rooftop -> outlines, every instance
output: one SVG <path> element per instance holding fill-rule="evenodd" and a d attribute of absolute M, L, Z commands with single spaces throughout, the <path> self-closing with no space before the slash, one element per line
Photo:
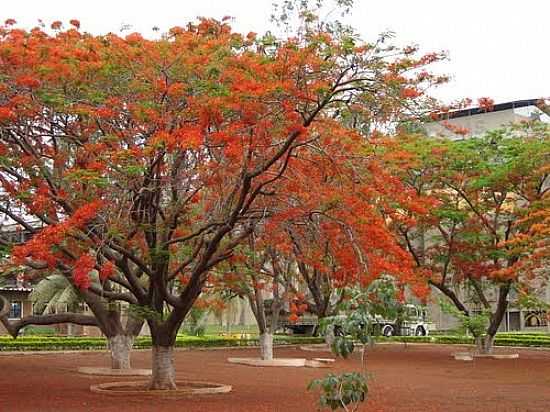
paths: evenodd
<path fill-rule="evenodd" d="M 537 99 L 530 99 L 518 100 L 495 104 L 491 108 L 483 107 L 475 107 L 446 112 L 438 114 L 438 120 L 445 120 L 458 118 L 487 113 L 488 112 L 495 112 L 519 108 L 531 106 L 537 107 L 543 111 L 547 111 L 542 108 L 545 106 L 545 100 L 539 98 Z"/>

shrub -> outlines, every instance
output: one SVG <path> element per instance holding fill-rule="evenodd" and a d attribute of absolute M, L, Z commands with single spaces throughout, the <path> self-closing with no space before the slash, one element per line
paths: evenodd
<path fill-rule="evenodd" d="M 23 351 L 30 350 L 34 351 L 45 350 L 82 350 L 107 349 L 107 340 L 102 337 L 72 337 L 50 336 L 22 336 L 16 339 L 6 336 L 0 336 L 0 350 L 5 351 Z M 256 346 L 260 343 L 257 338 L 247 339 L 243 339 L 214 336 L 207 336 L 199 337 L 193 336 L 179 335 L 176 339 L 176 347 L 200 348 L 203 347 L 219 347 Z M 299 344 L 322 343 L 322 339 L 313 337 L 292 337 L 288 336 L 282 337 L 277 336 L 275 339 L 276 344 L 283 345 Z M 140 336 L 135 339 L 133 348 L 142 349 L 150 348 L 152 344 L 150 337 L 144 336 Z"/>
<path fill-rule="evenodd" d="M 343 408 L 347 410 L 348 405 L 353 404 L 357 404 L 365 401 L 368 393 L 368 385 L 364 374 L 356 372 L 350 372 L 339 375 L 331 374 L 322 379 L 313 380 L 308 386 L 308 390 L 317 389 L 321 392 L 319 403 L 322 408 L 328 407 L 332 410 Z"/>

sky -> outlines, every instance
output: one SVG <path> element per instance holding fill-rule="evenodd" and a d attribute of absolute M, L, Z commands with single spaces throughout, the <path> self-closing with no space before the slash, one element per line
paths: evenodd
<path fill-rule="evenodd" d="M 390 30 L 396 33 L 396 42 L 400 44 L 418 44 L 425 52 L 446 50 L 451 60 L 435 67 L 438 73 L 451 75 L 451 82 L 432 93 L 437 97 L 447 102 L 467 97 L 471 98 L 490 97 L 499 102 L 531 98 L 550 97 L 550 0 L 463 0 L 459 1 L 439 0 L 355 0 L 355 6 L 347 21 L 367 40 L 374 40 L 379 32 Z M 271 28 L 269 20 L 274 0 L 81 0 L 1 0 L 0 19 L 15 18 L 21 27 L 32 28 L 40 18 L 48 24 L 55 20 L 67 21 L 73 18 L 81 20 L 81 29 L 96 34 L 119 31 L 123 25 L 131 25 L 131 31 L 137 31 L 147 36 L 154 36 L 152 29 L 156 25 L 163 31 L 177 25 L 181 26 L 199 16 L 221 18 L 227 15 L 234 17 L 233 28 L 245 34 L 251 31 L 262 33 Z"/>

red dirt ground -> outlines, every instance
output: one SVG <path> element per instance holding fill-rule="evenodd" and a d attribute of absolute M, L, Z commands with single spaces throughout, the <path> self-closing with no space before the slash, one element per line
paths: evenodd
<path fill-rule="evenodd" d="M 287 368 L 259 368 L 229 364 L 224 360 L 228 357 L 257 356 L 257 349 L 234 349 L 230 350 L 208 350 L 176 351 L 176 363 L 178 378 L 219 382 L 233 385 L 232 393 L 175 400 L 132 396 L 108 396 L 90 393 L 89 386 L 93 383 L 134 380 L 139 378 L 95 377 L 84 376 L 76 373 L 77 366 L 97 366 L 108 365 L 108 354 L 104 352 L 0 356 L 0 412 L 117 411 L 148 412 L 178 411 L 193 412 L 301 412 L 318 410 L 315 393 L 308 393 L 305 388 L 309 381 L 322 376 L 331 370 L 336 372 L 355 369 L 359 365 L 358 358 L 337 361 L 332 369 Z M 477 359 L 473 362 L 454 361 L 449 354 L 465 349 L 456 346 L 404 345 L 377 345 L 367 356 L 368 369 L 372 373 L 370 398 L 360 411 L 491 411 L 550 411 L 550 351 L 520 350 L 520 359 L 514 360 Z M 280 357 L 327 357 L 327 353 L 305 352 L 297 348 L 285 348 L 274 351 Z M 140 368 L 149 367 L 149 351 L 138 351 L 133 354 L 133 366 Z"/>

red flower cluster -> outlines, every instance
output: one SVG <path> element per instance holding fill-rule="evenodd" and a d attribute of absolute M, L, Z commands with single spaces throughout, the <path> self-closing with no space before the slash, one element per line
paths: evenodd
<path fill-rule="evenodd" d="M 73 270 L 73 278 L 74 284 L 82 290 L 88 289 L 91 284 L 89 273 L 94 269 L 95 265 L 95 258 L 88 254 L 84 254 L 79 257 L 76 261 Z"/>
<path fill-rule="evenodd" d="M 102 265 L 99 271 L 99 277 L 101 281 L 103 281 L 109 278 L 113 275 L 115 271 L 115 267 L 113 263 L 110 261 L 108 261 Z"/>

